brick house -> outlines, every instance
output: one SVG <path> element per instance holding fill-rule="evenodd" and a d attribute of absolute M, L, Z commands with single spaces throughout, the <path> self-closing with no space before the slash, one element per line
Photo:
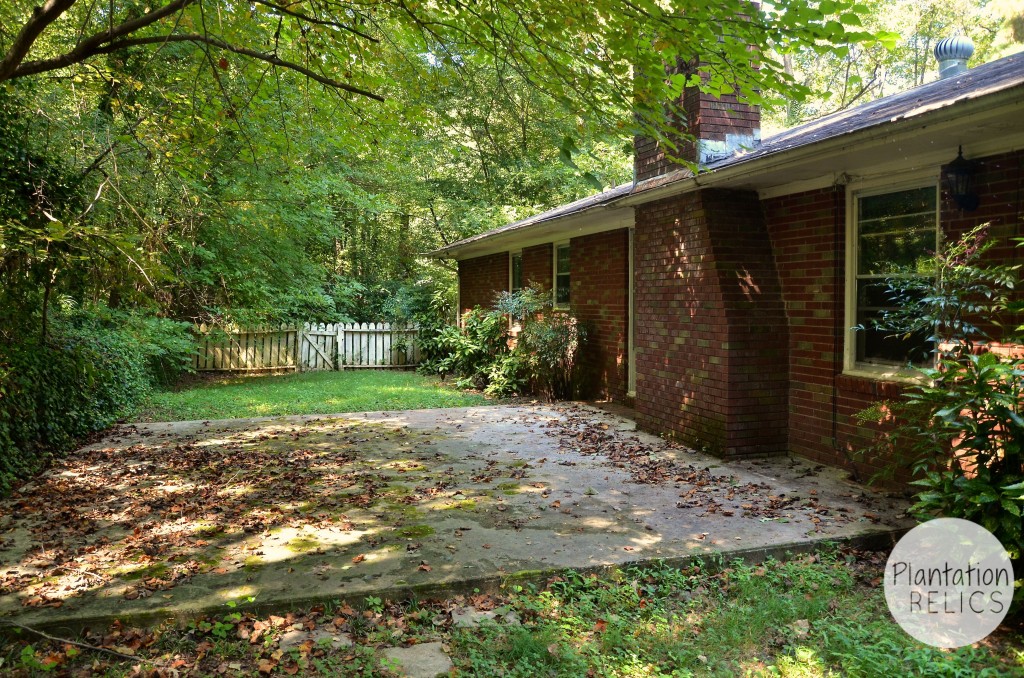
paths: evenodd
<path fill-rule="evenodd" d="M 833 465 L 851 467 L 849 452 L 869 435 L 850 416 L 878 399 L 898 394 L 904 380 L 907 346 L 878 333 L 851 330 L 879 310 L 878 281 L 889 263 L 909 263 L 934 251 L 940 238 L 988 221 L 1003 239 L 1024 234 L 1024 55 L 1015 55 L 797 127 L 760 141 L 758 109 L 686 91 L 689 129 L 698 140 L 683 152 L 701 168 L 697 174 L 668 161 L 656 143 L 636 139 L 634 182 L 444 247 L 433 255 L 458 260 L 460 310 L 490 304 L 497 292 L 536 282 L 552 292 L 557 306 L 570 309 L 588 324 L 591 338 L 587 356 L 592 394 L 633 404 L 639 425 L 727 457 L 791 452 Z M 941 174 L 960 149 L 975 165 L 976 210 L 960 209 L 946 190 Z M 1011 260 L 1023 253 L 1009 243 L 993 252 Z"/>

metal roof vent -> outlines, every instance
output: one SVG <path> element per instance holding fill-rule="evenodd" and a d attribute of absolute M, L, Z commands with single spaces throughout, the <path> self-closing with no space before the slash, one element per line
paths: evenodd
<path fill-rule="evenodd" d="M 939 63 L 939 78 L 944 79 L 956 76 L 968 70 L 967 62 L 974 52 L 974 43 L 968 36 L 957 36 L 945 38 L 937 42 L 934 49 L 934 55 Z"/>

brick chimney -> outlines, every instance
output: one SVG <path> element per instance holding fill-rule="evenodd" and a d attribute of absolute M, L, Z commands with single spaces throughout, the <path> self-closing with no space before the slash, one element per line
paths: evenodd
<path fill-rule="evenodd" d="M 745 148 L 755 148 L 760 142 L 760 116 L 759 107 L 740 103 L 733 94 L 716 97 L 702 92 L 696 87 L 686 87 L 679 101 L 685 112 L 685 120 L 678 120 L 680 132 L 689 132 L 696 141 L 680 143 L 675 153 L 679 158 L 697 163 L 702 167 L 733 154 Z M 659 177 L 683 166 L 666 158 L 664 149 L 654 141 L 643 137 L 635 137 L 634 142 L 634 160 L 635 180 L 639 182 Z M 699 65 L 685 65 L 682 70 L 691 71 Z"/>

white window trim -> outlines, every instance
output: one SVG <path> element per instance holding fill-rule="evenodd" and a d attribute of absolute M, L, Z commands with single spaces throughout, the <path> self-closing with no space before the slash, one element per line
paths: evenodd
<path fill-rule="evenodd" d="M 571 255 L 571 247 L 570 240 L 553 242 L 552 251 L 552 308 L 555 310 L 569 310 L 571 303 L 571 286 L 572 278 Z M 558 248 L 563 247 L 570 247 L 570 301 L 568 304 L 564 303 L 560 304 L 557 302 L 558 270 Z"/>
<path fill-rule="evenodd" d="M 858 363 L 856 359 L 856 331 L 852 328 L 856 325 L 857 285 L 856 271 L 858 256 L 857 230 L 858 216 L 857 212 L 858 198 L 929 186 L 934 186 L 936 190 L 936 242 L 935 251 L 939 250 L 942 235 L 941 222 L 942 197 L 940 179 L 940 167 L 891 177 L 879 178 L 848 184 L 846 192 L 845 218 L 846 223 L 844 340 L 843 371 L 844 375 L 880 380 L 914 382 L 921 382 L 922 376 L 906 368 Z"/>

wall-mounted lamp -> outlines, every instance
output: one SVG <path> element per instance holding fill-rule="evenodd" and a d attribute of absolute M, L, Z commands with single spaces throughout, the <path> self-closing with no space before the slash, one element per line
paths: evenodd
<path fill-rule="evenodd" d="M 947 190 L 955 204 L 963 211 L 974 211 L 979 205 L 979 198 L 973 189 L 974 178 L 977 172 L 977 164 L 964 158 L 962 154 L 962 147 L 959 147 L 957 158 L 943 168 L 943 173 Z"/>

